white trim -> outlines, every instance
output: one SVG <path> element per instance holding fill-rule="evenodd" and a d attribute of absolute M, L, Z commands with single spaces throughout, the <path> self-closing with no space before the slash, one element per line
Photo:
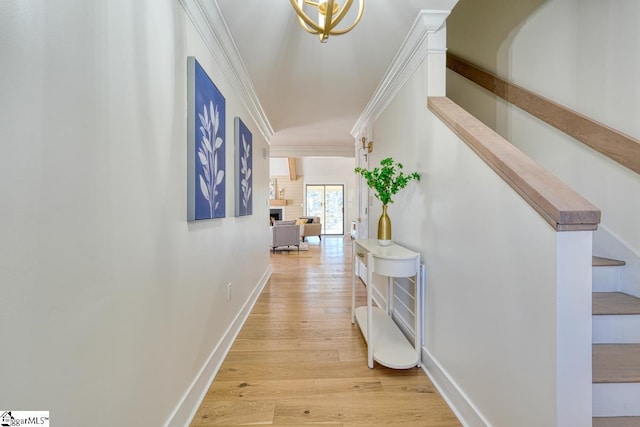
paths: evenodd
<path fill-rule="evenodd" d="M 369 128 L 384 110 L 410 77 L 425 59 L 428 53 L 446 52 L 446 38 L 445 21 L 452 10 L 424 10 L 420 11 L 409 32 L 380 83 L 367 104 L 363 112 L 351 131 L 351 135 L 355 138 L 360 138 L 360 134 Z"/>
<path fill-rule="evenodd" d="M 247 300 L 221 339 L 215 347 L 173 411 L 164 425 L 164 427 L 169 427 L 188 426 L 195 415 L 199 407 L 222 364 L 234 341 L 252 310 L 257 300 L 271 275 L 271 266 L 269 265 Z"/>
<path fill-rule="evenodd" d="M 463 426 L 468 427 L 490 427 L 491 425 L 484 417 L 464 392 L 450 376 L 437 360 L 431 354 L 423 345 L 422 350 L 422 368 L 445 401 L 454 413 Z"/>
<path fill-rule="evenodd" d="M 592 412 L 592 295 L 591 289 L 592 253 L 592 231 L 556 232 L 557 263 L 556 284 L 556 409 L 556 426 L 585 426 L 591 424 Z"/>
<path fill-rule="evenodd" d="M 214 58 L 221 68 L 225 76 L 235 90 L 245 107 L 265 138 L 269 142 L 274 133 L 269 121 L 261 105 L 250 77 L 233 39 L 216 0 L 211 1 L 195 0 L 178 0 Z"/>
<path fill-rule="evenodd" d="M 299 157 L 337 157 L 354 158 L 354 151 L 352 146 L 328 146 L 324 145 L 302 146 L 272 145 L 270 148 L 270 158 Z"/>

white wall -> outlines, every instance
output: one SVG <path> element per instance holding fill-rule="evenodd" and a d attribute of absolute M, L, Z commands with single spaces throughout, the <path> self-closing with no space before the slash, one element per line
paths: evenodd
<path fill-rule="evenodd" d="M 450 36 L 450 47 L 452 51 L 485 67 L 511 81 L 640 140 L 640 82 L 637 77 L 640 73 L 640 2 L 629 0 L 582 1 L 578 0 L 551 0 L 540 4 L 524 13 L 513 8 L 502 8 L 501 14 L 490 14 L 489 10 L 503 3 L 499 0 L 492 0 L 474 10 L 460 8 L 453 11 L 452 18 L 461 24 L 471 18 L 490 29 L 517 16 L 522 20 L 493 45 L 493 49 L 473 49 L 484 36 L 481 26 L 472 29 L 456 26 L 460 32 L 465 31 L 466 37 Z M 640 228 L 636 225 L 640 212 L 640 176 L 514 107 L 507 107 L 485 91 L 450 73 L 448 91 L 451 97 L 478 117 L 493 126 L 487 117 L 496 116 L 495 125 L 498 131 L 542 165 L 575 189 L 602 210 L 602 232 L 595 233 L 594 246 L 596 253 L 614 257 L 623 257 L 633 265 L 640 263 Z M 640 296 L 640 268 L 629 268 L 630 279 L 626 283 L 626 291 Z M 606 243 L 605 233 L 618 239 L 620 249 L 613 248 Z"/>
<path fill-rule="evenodd" d="M 0 6 L 0 215 L 0 287 L 2 292 L 0 316 L 0 339 L 3 343 L 0 401 L 5 409 L 49 410 L 57 425 L 111 425 L 114 414 L 128 425 L 164 425 L 189 391 L 201 371 L 212 356 L 213 364 L 221 355 L 229 327 L 269 270 L 266 202 L 268 191 L 268 163 L 259 156 L 254 156 L 254 216 L 233 218 L 233 118 L 239 114 L 253 132 L 256 153 L 267 145 L 213 57 L 177 2 L 168 0 L 89 2 L 78 0 L 47 2 L 8 0 Z M 227 155 L 227 218 L 187 224 L 186 56 L 195 55 L 226 97 Z M 232 299 L 227 303 L 227 283 L 233 282 Z"/>
<path fill-rule="evenodd" d="M 273 176 L 289 175 L 289 167 L 287 158 L 270 158 L 269 162 L 270 164 L 270 175 Z"/>
<path fill-rule="evenodd" d="M 574 1 L 552 1 L 537 10 L 514 36 L 509 48 L 508 78 L 526 87 L 633 137 L 640 139 L 640 123 L 637 119 L 640 109 L 640 33 L 637 23 L 640 18 L 640 3 L 633 1 L 610 1 L 590 2 Z M 636 224 L 640 215 L 640 199 L 634 196 L 640 193 L 640 176 L 576 141 L 528 116 L 515 108 L 510 108 L 503 129 L 519 147 L 602 209 L 602 225 L 636 254 L 640 254 L 640 228 Z M 640 296 L 640 282 L 628 282 L 628 291 Z M 596 251 L 602 245 L 596 233 Z M 548 31 L 549 26 L 556 28 L 552 33 Z M 615 257 L 623 254 L 608 254 Z"/>
<path fill-rule="evenodd" d="M 389 210 L 393 225 L 393 241 L 421 253 L 426 269 L 425 342 L 424 351 L 427 369 L 447 396 L 462 420 L 472 426 L 564 426 L 587 425 L 591 418 L 590 305 L 590 270 L 591 232 L 557 233 L 513 190 L 456 136 L 426 109 L 429 83 L 439 79 L 425 63 L 408 81 L 373 126 L 373 139 L 377 142 L 371 161 L 371 168 L 383 158 L 390 156 L 404 164 L 406 170 L 421 172 L 420 184 L 413 183 L 399 194 Z M 371 211 L 370 226 L 373 231 L 381 208 L 375 204 Z M 567 280 L 564 269 L 570 263 L 579 274 Z"/>

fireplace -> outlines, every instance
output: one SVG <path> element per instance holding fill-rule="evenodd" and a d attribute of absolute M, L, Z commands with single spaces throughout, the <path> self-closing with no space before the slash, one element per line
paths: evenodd
<path fill-rule="evenodd" d="M 284 208 L 270 208 L 270 220 L 273 221 L 279 221 L 284 220 Z"/>

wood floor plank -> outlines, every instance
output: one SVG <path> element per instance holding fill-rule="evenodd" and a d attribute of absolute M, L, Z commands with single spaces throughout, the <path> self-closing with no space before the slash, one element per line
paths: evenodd
<path fill-rule="evenodd" d="M 274 416 L 275 406 L 275 401 L 247 401 L 237 402 L 210 400 L 205 400 L 192 420 L 191 427 L 216 426 L 227 426 L 231 424 L 242 425 L 271 424 Z"/>
<path fill-rule="evenodd" d="M 274 418 L 274 422 L 285 424 L 301 424 L 320 423 L 326 421 L 386 426 L 393 423 L 399 423 L 406 426 L 431 426 L 430 417 L 436 418 L 439 424 L 444 419 L 448 419 L 449 425 L 460 425 L 447 408 L 443 408 L 439 402 L 431 402 L 426 399 L 419 401 L 393 400 L 393 404 L 389 404 L 391 400 L 387 396 L 380 394 L 365 394 L 356 396 L 350 399 L 321 395 L 317 398 L 301 398 L 289 400 L 277 401 Z"/>
<path fill-rule="evenodd" d="M 230 401 L 239 400 L 243 401 L 252 400 L 290 400 L 304 398 L 316 398 L 320 396 L 328 396 L 346 399 L 352 398 L 355 393 L 384 392 L 380 379 L 373 377 L 368 378 L 343 378 L 292 380 L 265 380 L 248 383 L 235 381 L 217 381 L 210 389 L 207 394 L 207 398 L 223 401 Z"/>
<path fill-rule="evenodd" d="M 302 257 L 295 253 L 271 255 L 272 275 L 228 354 L 192 422 L 192 427 L 253 425 L 296 426 L 311 424 L 355 427 L 367 425 L 438 427 L 458 427 L 460 423 L 421 369 L 394 370 L 376 364 L 373 370 L 367 367 L 366 345 L 357 326 L 351 323 L 351 243 L 349 239 L 326 237 L 317 245 L 311 245 Z M 366 290 L 359 280 L 356 297 L 358 306 L 365 304 Z"/>
<path fill-rule="evenodd" d="M 421 375 L 426 378 L 425 374 L 419 370 L 416 374 L 410 370 L 393 370 L 377 365 L 374 370 L 368 369 L 365 356 L 362 360 L 345 361 L 326 363 L 317 363 L 312 365 L 307 363 L 298 363 L 294 364 L 285 362 L 265 364 L 230 364 L 224 363 L 215 379 L 234 380 L 250 378 L 263 379 L 279 378 L 284 379 L 312 379 L 362 377 L 391 376 L 406 376 Z"/>
<path fill-rule="evenodd" d="M 310 350 L 272 351 L 265 351 L 261 349 L 254 351 L 231 351 L 225 360 L 231 365 L 240 364 L 262 364 L 283 363 L 298 364 L 335 362 L 339 361 L 338 350 Z"/>
<path fill-rule="evenodd" d="M 312 351 L 317 350 L 323 350 L 329 348 L 337 350 L 341 358 L 344 352 L 348 352 L 359 353 L 359 350 L 363 350 L 361 346 L 353 343 L 353 337 L 348 337 L 339 337 L 328 339 L 319 339 L 315 340 L 309 339 L 268 339 L 260 340 L 259 345 L 263 351 L 283 351 L 308 350 Z M 252 339 L 236 339 L 230 351 L 253 351 L 256 347 L 256 340 Z"/>
<path fill-rule="evenodd" d="M 361 361 L 362 359 L 367 357 L 367 349 L 362 346 L 356 346 L 353 345 L 349 346 L 342 346 L 338 347 L 339 356 L 340 362 L 351 361 Z"/>
<path fill-rule="evenodd" d="M 329 319 L 325 320 L 301 320 L 297 319 L 293 320 L 274 320 L 267 322 L 261 319 L 259 320 L 252 319 L 244 324 L 246 328 L 252 328 L 262 330 L 293 329 L 314 330 L 335 329 L 343 329 L 345 326 L 345 321 L 344 317 L 334 320 Z"/>
<path fill-rule="evenodd" d="M 418 395 L 423 394 L 437 394 L 435 386 L 429 381 L 425 382 L 421 377 L 396 377 L 390 376 L 388 377 L 381 377 L 380 380 L 384 391 L 389 394 L 394 393 L 404 394 L 405 399 L 410 394 Z"/>
<path fill-rule="evenodd" d="M 270 339 L 329 339 L 337 337 L 355 337 L 356 335 L 350 326 L 351 326 L 350 322 L 345 322 L 345 326 L 343 328 L 333 329 L 328 328 L 319 330 L 291 329 L 269 329 L 265 330 L 255 329 L 251 329 L 243 330 L 238 336 L 238 338 L 259 340 Z"/>

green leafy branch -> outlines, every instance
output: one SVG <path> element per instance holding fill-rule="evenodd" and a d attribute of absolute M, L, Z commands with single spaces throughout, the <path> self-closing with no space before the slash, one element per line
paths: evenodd
<path fill-rule="evenodd" d="M 402 189 L 406 187 L 410 180 L 420 181 L 420 175 L 416 172 L 404 175 L 402 163 L 395 163 L 392 158 L 387 158 L 380 161 L 380 167 L 376 167 L 371 171 L 358 167 L 354 171 L 366 179 L 368 186 L 376 191 L 375 196 L 385 205 L 393 202 L 392 196 L 396 194 Z"/>

